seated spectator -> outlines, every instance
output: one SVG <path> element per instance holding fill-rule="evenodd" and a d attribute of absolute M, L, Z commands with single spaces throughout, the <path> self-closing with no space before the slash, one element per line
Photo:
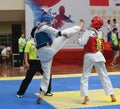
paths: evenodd
<path fill-rule="evenodd" d="M 5 47 L 1 52 L 1 56 L 5 56 L 6 58 L 7 64 L 9 61 L 10 56 L 12 53 L 11 47 Z"/>

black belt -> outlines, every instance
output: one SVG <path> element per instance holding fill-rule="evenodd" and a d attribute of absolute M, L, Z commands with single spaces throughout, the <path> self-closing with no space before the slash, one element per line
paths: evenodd
<path fill-rule="evenodd" d="M 43 44 L 42 43 L 39 47 L 35 47 L 38 49 L 46 46 L 51 46 L 52 44 L 52 42 L 48 42 Z"/>

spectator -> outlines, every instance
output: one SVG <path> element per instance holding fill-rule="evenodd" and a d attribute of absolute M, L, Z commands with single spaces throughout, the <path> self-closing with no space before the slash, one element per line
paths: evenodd
<path fill-rule="evenodd" d="M 111 20 L 108 20 L 107 23 L 107 31 L 108 29 L 107 34 L 107 39 L 108 43 L 110 41 L 112 41 L 111 36 L 112 29 Z"/>
<path fill-rule="evenodd" d="M 1 52 L 2 57 L 3 56 L 6 56 L 6 60 L 8 64 L 10 57 L 12 53 L 11 47 L 5 47 Z"/>
<path fill-rule="evenodd" d="M 26 41 L 24 33 L 21 33 L 20 38 L 18 40 L 18 45 L 19 49 L 18 47 L 20 56 L 19 64 L 20 68 L 23 66 L 24 58 L 24 50 L 26 43 Z"/>
<path fill-rule="evenodd" d="M 115 17 L 113 20 L 112 27 L 113 29 L 112 30 L 115 28 L 117 28 L 118 30 L 119 26 L 117 22 L 117 19 Z"/>
<path fill-rule="evenodd" d="M 119 56 L 119 45 L 117 36 L 118 30 L 117 28 L 114 28 L 112 34 L 112 46 L 111 47 L 114 53 L 114 55 L 111 65 L 113 65 L 113 66 L 117 64 L 117 62 L 116 61 Z"/>

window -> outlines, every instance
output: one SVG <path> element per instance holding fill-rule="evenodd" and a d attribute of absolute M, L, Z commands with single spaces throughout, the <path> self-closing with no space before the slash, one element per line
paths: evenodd
<path fill-rule="evenodd" d="M 0 34 L 0 46 L 1 48 L 7 46 L 11 46 L 12 44 L 12 35 L 8 34 L 2 34 L 4 35 Z"/>

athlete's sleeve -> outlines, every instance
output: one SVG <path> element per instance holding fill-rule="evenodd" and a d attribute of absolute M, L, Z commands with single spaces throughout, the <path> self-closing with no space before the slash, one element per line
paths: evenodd
<path fill-rule="evenodd" d="M 82 38 L 81 36 L 78 40 L 79 45 L 84 47 L 87 43 L 89 39 L 89 37 L 91 33 L 91 32 L 87 30 L 83 33 Z"/>
<path fill-rule="evenodd" d="M 78 35 L 78 34 L 80 31 L 80 26 L 79 26 L 75 25 L 77 26 L 73 26 L 69 28 L 62 30 L 62 34 L 67 34 L 68 37 L 70 37 L 74 35 Z"/>
<path fill-rule="evenodd" d="M 42 25 L 38 30 L 38 32 L 42 32 L 42 31 L 47 33 L 50 34 L 51 34 L 56 37 L 61 34 L 59 34 L 60 31 L 50 26 L 46 25 Z"/>

